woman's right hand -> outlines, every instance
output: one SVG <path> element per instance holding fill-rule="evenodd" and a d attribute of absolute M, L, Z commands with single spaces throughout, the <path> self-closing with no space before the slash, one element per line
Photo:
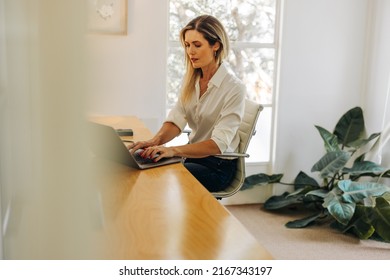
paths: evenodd
<path fill-rule="evenodd" d="M 128 150 L 131 150 L 132 153 L 140 149 L 144 149 L 155 145 L 153 141 L 152 140 L 148 140 L 146 141 L 140 141 L 133 143 L 129 145 L 127 145 Z"/>
<path fill-rule="evenodd" d="M 138 150 L 141 149 L 145 149 L 149 147 L 158 146 L 163 144 L 171 140 L 182 132 L 180 130 L 175 124 L 169 122 L 165 122 L 156 135 L 152 138 L 148 140 L 142 141 L 140 141 L 127 145 L 127 148 L 133 153 Z"/>

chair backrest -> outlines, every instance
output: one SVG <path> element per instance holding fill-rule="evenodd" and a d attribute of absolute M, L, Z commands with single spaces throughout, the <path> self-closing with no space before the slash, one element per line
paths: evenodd
<path fill-rule="evenodd" d="M 238 130 L 239 138 L 240 136 L 239 151 L 237 152 L 244 154 L 246 153 L 251 139 L 255 133 L 256 125 L 259 115 L 263 108 L 260 104 L 254 102 L 246 99 L 245 104 L 245 108 L 244 115 L 242 121 Z M 230 185 L 225 190 L 211 193 L 217 198 L 221 198 L 228 197 L 233 195 L 239 191 L 243 184 L 245 179 L 245 157 L 243 156 L 238 158 L 237 168 L 235 177 Z"/>

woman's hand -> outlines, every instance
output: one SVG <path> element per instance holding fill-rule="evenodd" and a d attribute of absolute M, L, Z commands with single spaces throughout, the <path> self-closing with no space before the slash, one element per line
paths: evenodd
<path fill-rule="evenodd" d="M 175 150 L 171 147 L 159 146 L 151 146 L 146 148 L 140 153 L 141 158 L 142 157 L 145 158 L 150 158 L 154 160 L 156 162 L 162 159 L 163 158 L 168 158 L 173 157 L 175 156 L 174 151 Z"/>
<path fill-rule="evenodd" d="M 140 141 L 130 144 L 126 146 L 129 151 L 130 149 L 132 153 L 140 149 L 144 149 L 155 145 L 154 141 L 150 140 L 144 141 Z"/>

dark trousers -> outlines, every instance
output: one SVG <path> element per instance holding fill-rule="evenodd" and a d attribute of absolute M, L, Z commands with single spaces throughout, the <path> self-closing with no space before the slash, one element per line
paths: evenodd
<path fill-rule="evenodd" d="M 237 166 L 237 159 L 229 160 L 211 156 L 204 158 L 189 158 L 184 161 L 184 165 L 201 184 L 207 188 L 210 192 L 214 192 L 218 191 L 223 190 L 230 184 L 234 177 L 236 172 Z"/>

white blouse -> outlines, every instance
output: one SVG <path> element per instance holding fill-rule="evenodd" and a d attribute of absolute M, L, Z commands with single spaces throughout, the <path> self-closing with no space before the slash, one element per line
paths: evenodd
<path fill-rule="evenodd" d="M 199 81 L 197 81 L 194 93 L 189 101 L 185 105 L 179 100 L 169 114 L 165 122 L 173 122 L 180 130 L 184 129 L 187 123 L 191 129 L 191 133 L 189 139 L 189 143 L 195 143 L 206 140 L 211 139 L 217 144 L 221 153 L 228 152 L 237 152 L 239 142 L 239 138 L 237 131 L 242 119 L 244 112 L 246 89 L 245 85 L 235 76 L 226 67 L 223 62 L 209 82 L 207 91 L 199 98 L 200 94 L 200 90 Z"/>

